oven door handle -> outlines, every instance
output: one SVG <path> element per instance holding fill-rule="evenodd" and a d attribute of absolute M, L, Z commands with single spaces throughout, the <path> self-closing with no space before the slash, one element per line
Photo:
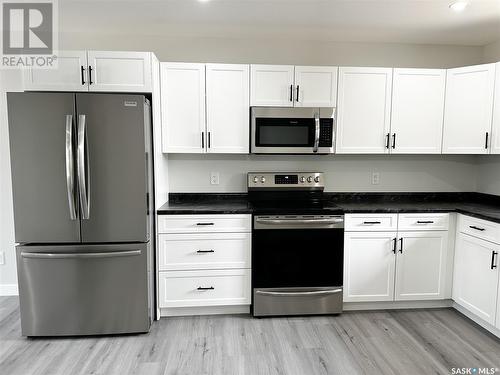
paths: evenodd
<path fill-rule="evenodd" d="M 256 219 L 256 222 L 260 224 L 274 224 L 278 225 L 285 224 L 326 224 L 324 225 L 330 224 L 334 224 L 343 223 L 344 219 L 338 218 L 340 219 L 298 219 L 300 220 L 294 219 Z"/>
<path fill-rule="evenodd" d="M 319 113 L 316 113 L 315 116 L 315 138 L 314 142 L 313 153 L 317 153 L 318 152 L 320 136 L 320 120 Z"/>
<path fill-rule="evenodd" d="M 312 291 L 290 292 L 285 292 L 263 291 L 256 291 L 256 294 L 274 296 L 282 296 L 286 297 L 295 296 L 311 296 L 335 294 L 343 292 L 343 288 L 339 288 L 335 289 L 328 290 Z"/>

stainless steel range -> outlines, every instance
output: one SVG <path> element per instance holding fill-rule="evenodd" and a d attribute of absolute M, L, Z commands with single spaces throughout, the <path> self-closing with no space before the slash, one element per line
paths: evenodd
<path fill-rule="evenodd" d="M 252 245 L 253 316 L 328 314 L 342 313 L 344 218 L 340 211 L 324 204 L 324 183 L 323 174 L 318 172 L 284 173 L 266 173 L 248 173 L 248 186 L 249 198 L 254 209 Z"/>

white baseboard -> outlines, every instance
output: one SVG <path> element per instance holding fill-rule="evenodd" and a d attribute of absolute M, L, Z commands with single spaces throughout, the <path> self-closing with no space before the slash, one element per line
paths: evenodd
<path fill-rule="evenodd" d="M 397 301 L 375 302 L 345 302 L 343 305 L 343 310 L 346 311 L 377 310 L 409 309 L 428 308 L 440 308 L 451 307 L 453 302 L 449 299 L 445 300 L 433 300 L 411 301 Z"/>
<path fill-rule="evenodd" d="M 19 294 L 18 289 L 18 285 L 16 284 L 0 284 L 0 296 L 16 296 Z"/>
<path fill-rule="evenodd" d="M 211 315 L 234 314 L 250 314 L 250 305 L 238 305 L 236 306 L 218 306 L 196 307 L 189 307 L 167 308 L 160 308 L 161 313 L 160 316 L 163 317 L 184 316 L 203 315 Z"/>
<path fill-rule="evenodd" d="M 500 338 L 500 329 L 499 329 L 480 318 L 478 317 L 474 314 L 460 305 L 454 302 L 453 303 L 453 308 L 454 308 L 462 314 L 488 331 L 494 335 Z"/>

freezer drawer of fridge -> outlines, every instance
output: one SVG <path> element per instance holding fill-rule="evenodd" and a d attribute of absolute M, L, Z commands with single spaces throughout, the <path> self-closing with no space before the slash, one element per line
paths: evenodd
<path fill-rule="evenodd" d="M 147 258 L 147 243 L 119 245 L 27 246 L 17 246 L 17 258 L 20 301 L 22 334 L 28 336 L 90 335 L 147 332 L 150 326 L 150 319 L 148 311 Z"/>

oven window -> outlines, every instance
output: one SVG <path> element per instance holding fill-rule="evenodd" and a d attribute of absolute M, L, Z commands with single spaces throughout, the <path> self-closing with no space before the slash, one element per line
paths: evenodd
<path fill-rule="evenodd" d="M 314 142 L 314 134 L 315 126 L 314 119 L 306 118 L 299 119 L 287 118 L 256 118 L 256 147 L 312 147 Z"/>
<path fill-rule="evenodd" d="M 266 230 L 254 230 L 252 238 L 252 282 L 254 288 L 306 287 L 326 287 L 341 286 L 343 282 L 343 257 L 344 229 L 288 229 L 276 230 L 268 229 Z"/>

